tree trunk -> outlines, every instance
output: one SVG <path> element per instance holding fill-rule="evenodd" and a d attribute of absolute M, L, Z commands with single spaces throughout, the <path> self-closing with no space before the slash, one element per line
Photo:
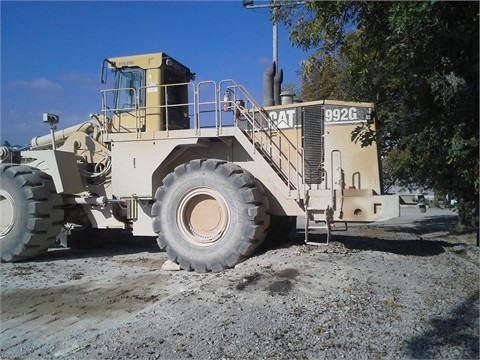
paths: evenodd
<path fill-rule="evenodd" d="M 473 229 L 477 231 L 477 238 L 478 240 L 479 222 L 479 201 L 466 200 L 462 198 L 458 200 L 459 221 L 459 225 L 466 228 Z"/>

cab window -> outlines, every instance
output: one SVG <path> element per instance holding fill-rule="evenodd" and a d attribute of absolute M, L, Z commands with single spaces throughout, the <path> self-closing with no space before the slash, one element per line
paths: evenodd
<path fill-rule="evenodd" d="M 144 71 L 139 69 L 129 69 L 127 70 L 118 70 L 116 74 L 115 87 L 119 91 L 116 91 L 115 101 L 114 106 L 117 111 L 128 111 L 134 109 L 136 105 L 140 106 L 144 103 L 143 98 L 144 98 L 143 89 L 139 90 L 144 84 Z M 137 103 L 136 96 L 139 96 L 139 103 Z"/>

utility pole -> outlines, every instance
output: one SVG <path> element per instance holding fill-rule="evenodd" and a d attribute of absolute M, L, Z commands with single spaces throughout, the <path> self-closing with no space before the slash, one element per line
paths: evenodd
<path fill-rule="evenodd" d="M 280 69 L 278 55 L 278 16 L 281 5 L 281 0 L 270 0 L 268 4 L 254 5 L 254 0 L 242 0 L 244 7 L 248 9 L 265 8 L 271 9 L 273 21 L 272 22 L 272 36 L 273 64 L 268 68 L 264 74 L 264 106 L 280 105 L 281 101 L 281 84 L 283 81 L 283 70 Z M 292 1 L 293 4 L 302 5 L 306 3 L 305 1 Z"/>
<path fill-rule="evenodd" d="M 273 32 L 272 36 L 273 42 L 272 46 L 273 50 L 273 60 L 276 64 L 276 68 L 279 69 L 278 56 L 278 23 L 277 19 L 278 11 L 281 6 L 278 0 L 270 0 L 270 4 L 265 4 L 255 5 L 253 0 L 242 0 L 243 6 L 247 9 L 268 8 L 272 9 L 273 15 Z M 295 1 L 294 4 L 298 5 L 302 5 L 306 3 L 306 1 Z"/>
<path fill-rule="evenodd" d="M 273 44 L 272 46 L 273 50 L 273 61 L 276 65 L 276 69 L 280 69 L 280 67 L 278 61 L 278 24 L 277 17 L 278 7 L 280 7 L 276 5 L 276 0 L 272 0 L 270 6 L 271 4 L 273 15 L 273 36 L 272 34 Z"/>
<path fill-rule="evenodd" d="M 272 9 L 274 17 L 273 26 L 273 31 L 272 38 L 273 42 L 272 46 L 273 52 L 273 60 L 275 63 L 278 70 L 278 64 L 278 21 L 276 21 L 276 17 L 278 9 L 281 6 L 276 2 L 279 0 L 271 0 L 269 4 L 265 4 L 255 5 L 253 0 L 243 0 L 243 6 L 247 9 L 269 8 Z"/>

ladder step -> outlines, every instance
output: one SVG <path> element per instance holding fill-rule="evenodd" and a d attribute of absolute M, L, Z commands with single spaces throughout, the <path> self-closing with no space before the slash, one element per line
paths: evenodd
<path fill-rule="evenodd" d="M 328 245 L 330 241 L 331 229 L 332 231 L 331 225 L 326 222 L 320 221 L 311 225 L 310 222 L 309 216 L 311 213 L 307 210 L 305 216 L 306 214 L 305 233 L 305 244 L 308 245 L 313 245 L 317 246 Z M 312 230 L 326 230 L 326 242 L 315 242 L 309 241 L 309 232 Z"/>

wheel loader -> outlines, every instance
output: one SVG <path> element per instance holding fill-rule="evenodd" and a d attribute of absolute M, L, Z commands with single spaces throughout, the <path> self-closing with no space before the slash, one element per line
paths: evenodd
<path fill-rule="evenodd" d="M 201 272 L 218 272 L 234 266 L 252 255 L 266 237 L 282 234 L 298 216 L 305 219 L 305 242 L 312 245 L 311 231 L 324 232 L 323 243 L 328 243 L 332 231 L 346 228 L 347 223 L 365 223 L 385 220 L 399 215 L 398 196 L 382 195 L 379 155 L 376 142 L 364 147 L 350 139 L 352 131 L 362 125 L 375 131 L 374 104 L 326 100 L 299 102 L 287 93 L 278 98 L 272 79 L 266 79 L 266 102 L 261 106 L 244 86 L 232 80 L 195 82 L 195 75 L 189 68 L 164 52 L 104 59 L 102 66 L 102 83 L 111 72 L 114 85 L 101 91 L 101 110 L 83 123 L 59 130 L 59 115 L 43 114 L 43 120 L 51 131 L 45 135 L 33 138 L 29 147 L 21 149 L 6 146 L 0 147 L 0 241 L 2 262 L 19 261 L 36 257 L 60 240 L 67 240 L 74 235 L 81 239 L 91 229 L 122 229 L 136 236 L 155 236 L 160 248 L 183 269 Z"/>

